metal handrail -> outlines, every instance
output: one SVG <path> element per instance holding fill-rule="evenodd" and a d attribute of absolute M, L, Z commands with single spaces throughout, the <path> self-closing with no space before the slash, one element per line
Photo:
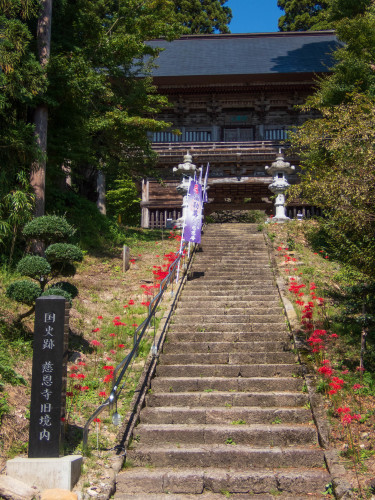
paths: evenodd
<path fill-rule="evenodd" d="M 161 282 L 159 292 L 150 302 L 149 309 L 149 313 L 147 317 L 137 328 L 134 333 L 133 347 L 130 353 L 118 364 L 114 370 L 113 385 L 111 392 L 107 399 L 96 409 L 86 422 L 83 431 L 83 454 L 87 450 L 87 446 L 89 427 L 94 420 L 106 407 L 112 408 L 115 403 L 117 406 L 117 400 L 123 389 L 126 381 L 120 386 L 123 378 L 131 362 L 137 355 L 139 346 L 147 329 L 150 324 L 152 319 L 155 315 L 158 306 L 169 283 L 173 283 L 174 275 L 181 260 L 185 255 L 186 243 L 182 249 L 175 253 L 177 257 L 171 265 L 168 274 Z M 157 357 L 157 348 L 155 342 L 155 334 L 154 336 L 154 342 L 151 348 L 152 355 Z M 192 258 L 194 254 L 196 247 L 194 247 L 187 265 L 184 272 L 184 277 L 187 272 Z"/>

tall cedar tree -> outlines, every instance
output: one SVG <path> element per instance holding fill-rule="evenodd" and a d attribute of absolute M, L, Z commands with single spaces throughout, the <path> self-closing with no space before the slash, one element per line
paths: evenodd
<path fill-rule="evenodd" d="M 278 26 L 280 31 L 304 31 L 311 30 L 328 29 L 331 27 L 330 23 L 326 19 L 326 10 L 329 6 L 330 0 L 323 0 L 319 1 L 311 0 L 278 0 L 277 5 L 281 9 L 286 13 L 279 18 Z"/>
<path fill-rule="evenodd" d="M 4 197 L 15 187 L 21 187 L 20 175 L 23 179 L 28 176 L 31 163 L 38 157 L 38 150 L 34 138 L 33 127 L 30 121 L 29 108 L 35 100 L 36 96 L 46 88 L 46 81 L 43 71 L 35 56 L 33 46 L 33 36 L 28 24 L 37 15 L 39 4 L 38 0 L 1 0 L 0 5 L 0 86 L 1 90 L 0 97 L 0 214 Z"/>
<path fill-rule="evenodd" d="M 225 33 L 230 33 L 228 26 L 232 18 L 232 13 L 230 8 L 224 5 L 228 0 L 173 0 L 175 5 L 175 11 L 179 22 L 188 29 L 188 32 L 192 34 L 211 34 L 216 32 Z"/>
<path fill-rule="evenodd" d="M 292 145 L 301 157 L 302 172 L 300 176 L 301 183 L 290 190 L 290 196 L 301 195 L 307 203 L 323 207 L 326 217 L 321 224 L 332 243 L 332 252 L 339 258 L 350 262 L 375 279 L 375 213 L 373 201 L 375 194 L 374 162 L 375 78 L 375 6 L 372 0 L 364 0 L 354 3 L 348 0 L 334 0 L 331 7 L 330 17 L 335 23 L 338 36 L 345 44 L 335 52 L 337 63 L 334 67 L 332 73 L 320 81 L 316 93 L 309 98 L 305 107 L 320 111 L 320 118 L 308 121 L 292 136 Z"/>

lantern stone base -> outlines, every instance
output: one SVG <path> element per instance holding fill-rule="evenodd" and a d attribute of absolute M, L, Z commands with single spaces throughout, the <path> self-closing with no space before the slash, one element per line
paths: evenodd
<path fill-rule="evenodd" d="M 80 476 L 83 458 L 79 455 L 72 455 L 56 458 L 28 458 L 18 457 L 7 461 L 7 475 L 21 481 L 30 486 L 36 486 L 39 490 L 50 489 L 59 489 L 72 490 L 74 486 L 77 482 Z"/>

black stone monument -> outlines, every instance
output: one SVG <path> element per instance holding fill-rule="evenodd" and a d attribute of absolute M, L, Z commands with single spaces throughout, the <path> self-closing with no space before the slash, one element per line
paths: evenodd
<path fill-rule="evenodd" d="M 31 403 L 30 412 L 29 447 L 28 454 L 29 458 L 55 458 L 61 456 L 63 439 L 66 395 L 67 357 L 69 322 L 69 305 L 64 297 L 51 295 L 38 298 L 36 304 L 33 352 Z"/>

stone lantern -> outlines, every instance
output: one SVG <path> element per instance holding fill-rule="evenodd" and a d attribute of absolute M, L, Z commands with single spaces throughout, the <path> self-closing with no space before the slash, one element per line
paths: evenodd
<path fill-rule="evenodd" d="M 184 157 L 184 163 L 179 164 L 178 167 L 174 167 L 173 170 L 174 173 L 178 173 L 182 175 L 182 179 L 181 183 L 177 187 L 178 193 L 183 195 L 182 215 L 176 222 L 176 226 L 182 228 L 185 220 L 187 207 L 188 205 L 187 194 L 189 186 L 189 177 L 193 177 L 197 170 L 197 166 L 192 163 L 192 157 L 187 150 L 187 153 Z"/>
<path fill-rule="evenodd" d="M 285 191 L 290 185 L 287 180 L 287 175 L 295 171 L 295 167 L 290 165 L 291 164 L 285 161 L 281 149 L 280 150 L 276 157 L 276 161 L 272 163 L 271 167 L 267 166 L 264 168 L 268 174 L 273 176 L 273 182 L 269 186 L 270 191 L 276 195 L 275 205 L 276 211 L 275 215 L 272 220 L 276 222 L 286 222 L 290 220 L 286 215 L 285 206 Z"/>

